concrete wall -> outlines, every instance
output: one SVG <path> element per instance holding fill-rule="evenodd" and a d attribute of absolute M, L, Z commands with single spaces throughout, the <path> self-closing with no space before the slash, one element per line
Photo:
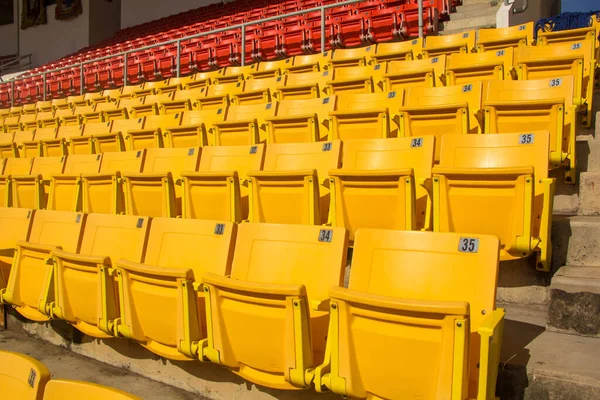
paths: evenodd
<path fill-rule="evenodd" d="M 561 0 L 528 0 L 528 6 L 524 12 L 516 14 L 509 13 L 510 23 L 510 27 L 531 21 L 537 22 L 539 19 L 554 16 L 561 13 Z M 522 9 L 525 0 L 515 0 L 513 4 L 513 9 Z"/>
<path fill-rule="evenodd" d="M 121 0 L 121 28 L 125 28 L 168 16 L 214 3 L 219 2 L 218 0 L 179 0 L 175 1 L 153 0 Z"/>
<path fill-rule="evenodd" d="M 101 42 L 103 40 L 112 37 L 119 31 L 121 23 L 121 0 L 111 0 L 113 2 L 93 0 L 90 3 L 90 10 L 89 45 L 94 45 Z"/>
<path fill-rule="evenodd" d="M 8 25 L 4 25 L 0 26 L 0 56 L 8 55 L 17 54 L 17 39 L 16 24 L 12 24 Z M 18 20 L 16 1 L 18 0 L 13 0 L 14 4 L 13 11 L 14 9 L 14 21 Z"/>

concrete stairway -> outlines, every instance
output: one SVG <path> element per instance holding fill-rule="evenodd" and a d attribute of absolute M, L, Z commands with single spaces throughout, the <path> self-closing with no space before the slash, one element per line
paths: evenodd
<path fill-rule="evenodd" d="M 481 28 L 488 28 L 496 26 L 496 13 L 503 0 L 463 0 L 463 4 L 456 7 L 456 12 L 450 14 L 450 20 L 441 22 L 438 24 L 439 33 L 443 35 L 457 33 L 469 30 L 475 30 Z"/>

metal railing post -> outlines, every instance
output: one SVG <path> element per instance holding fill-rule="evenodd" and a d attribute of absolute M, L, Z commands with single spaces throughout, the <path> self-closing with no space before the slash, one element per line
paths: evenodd
<path fill-rule="evenodd" d="M 124 52 L 124 58 L 123 77 L 123 86 L 127 86 L 128 81 L 127 77 L 128 67 L 128 53 L 126 52 Z"/>
<path fill-rule="evenodd" d="M 47 82 L 46 72 L 44 72 L 43 75 L 43 101 L 46 101 L 47 87 L 46 88 Z"/>
<path fill-rule="evenodd" d="M 323 53 L 327 50 L 325 48 L 326 40 L 326 22 L 325 24 L 326 18 L 326 11 L 325 7 L 321 7 L 321 53 Z"/>
<path fill-rule="evenodd" d="M 176 62 L 176 77 L 179 78 L 181 73 L 181 66 L 180 62 L 181 62 L 180 58 L 181 54 L 181 42 L 179 39 L 177 42 Z"/>
<path fill-rule="evenodd" d="M 246 37 L 246 25 L 244 24 L 242 24 L 241 29 L 241 47 L 242 45 L 241 54 L 241 66 L 244 66 L 245 64 L 245 53 L 246 49 L 245 45 Z"/>
<path fill-rule="evenodd" d="M 80 67 L 80 95 L 83 95 L 84 91 L 84 64 L 82 63 Z"/>
<path fill-rule="evenodd" d="M 424 26 L 423 17 L 423 0 L 418 0 L 418 14 L 419 12 L 418 20 L 419 38 L 422 39 L 424 35 L 424 29 L 423 24 Z"/>
<path fill-rule="evenodd" d="M 15 79 L 11 80 L 11 107 L 15 106 L 14 105 L 15 95 Z"/>

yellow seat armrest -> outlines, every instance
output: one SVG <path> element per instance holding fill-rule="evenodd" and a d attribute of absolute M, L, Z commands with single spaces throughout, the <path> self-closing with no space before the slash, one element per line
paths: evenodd
<path fill-rule="evenodd" d="M 140 180 L 158 180 L 166 178 L 172 178 L 171 172 L 167 172 L 161 173 L 160 172 L 154 173 L 144 173 L 146 172 L 139 173 L 129 172 L 125 172 L 121 175 L 125 180 L 126 178 Z"/>
<path fill-rule="evenodd" d="M 501 61 L 490 61 L 488 62 L 481 62 L 470 65 L 458 66 L 453 67 L 449 69 L 446 70 L 450 71 L 469 71 L 483 69 L 487 69 L 497 67 L 503 67 L 505 64 Z"/>
<path fill-rule="evenodd" d="M 505 313 L 503 309 L 497 309 L 492 311 L 481 324 L 477 330 L 481 338 L 480 345 L 479 379 L 478 384 L 478 400 L 495 399 L 495 392 L 503 330 L 504 320 Z"/>
<path fill-rule="evenodd" d="M 213 125 L 214 127 L 223 128 L 239 126 L 246 126 L 250 124 L 257 124 L 257 120 L 255 119 L 249 119 L 247 120 L 241 120 L 222 122 L 214 122 Z"/>
<path fill-rule="evenodd" d="M 439 113 L 439 111 L 446 112 L 455 112 L 462 109 L 468 109 L 468 103 L 456 103 L 454 104 L 436 105 L 426 106 L 404 107 L 400 107 L 398 111 L 403 112 L 418 114 L 427 114 L 433 112 Z"/>
<path fill-rule="evenodd" d="M 316 170 L 306 169 L 304 170 L 282 171 L 252 171 L 247 173 L 248 177 L 258 178 L 281 177 L 295 177 L 316 176 L 317 173 Z"/>
<path fill-rule="evenodd" d="M 334 117 L 340 118 L 347 117 L 355 118 L 356 117 L 376 115 L 384 114 L 388 113 L 388 108 L 377 108 L 375 109 L 370 109 L 351 111 L 333 111 L 329 113 L 329 116 Z"/>
<path fill-rule="evenodd" d="M 305 121 L 312 118 L 314 119 L 318 119 L 318 117 L 316 113 L 315 114 L 311 114 L 297 115 L 289 116 L 269 117 L 264 120 L 275 124 L 277 123 L 281 123 L 299 121 Z"/>
<path fill-rule="evenodd" d="M 400 78 L 408 76 L 417 75 L 421 75 L 429 73 L 431 73 L 435 75 L 435 72 L 433 68 L 429 67 L 424 67 L 420 68 L 411 68 L 405 69 L 401 72 L 399 72 L 388 74 L 384 74 L 383 77 L 385 79 L 389 79 L 393 80 L 395 78 Z"/>
<path fill-rule="evenodd" d="M 106 256 L 95 256 L 83 255 L 64 251 L 62 250 L 56 249 L 52 251 L 53 256 L 60 259 L 77 263 L 93 264 L 100 265 L 111 265 L 110 257 Z"/>
<path fill-rule="evenodd" d="M 184 132 L 192 130 L 205 129 L 205 125 L 206 124 L 202 123 L 201 124 L 193 125 L 188 125 L 175 127 L 167 128 L 165 132 Z"/>
<path fill-rule="evenodd" d="M 413 176 L 413 168 L 405 168 L 407 169 L 383 170 L 355 170 L 339 169 L 329 170 L 329 176 L 332 177 L 387 177 L 391 176 L 395 177 L 408 176 Z"/>
<path fill-rule="evenodd" d="M 539 108 L 540 106 L 544 106 L 551 107 L 565 104 L 565 100 L 560 98 L 552 98 L 548 99 L 533 100 L 497 101 L 483 101 L 483 107 L 493 107 L 497 108 L 506 107 L 517 107 L 521 108 L 530 107 L 530 106 Z"/>
<path fill-rule="evenodd" d="M 574 62 L 578 60 L 584 60 L 584 54 L 573 53 L 572 55 L 557 56 L 547 57 L 540 57 L 533 59 L 520 60 L 515 63 L 517 65 L 523 64 L 532 65 L 538 64 L 539 65 L 554 65 L 567 62 Z"/>
<path fill-rule="evenodd" d="M 40 244 L 36 244 L 25 241 L 18 241 L 17 246 L 24 249 L 36 251 L 40 252 L 49 253 L 55 250 L 59 250 L 63 249 L 59 246 L 49 245 Z"/>
<path fill-rule="evenodd" d="M 192 270 L 183 268 L 173 268 L 171 267 L 167 268 L 147 265 L 126 260 L 121 259 L 116 262 L 116 270 L 121 269 L 155 277 L 165 277 L 178 279 L 191 280 L 194 278 Z"/>
<path fill-rule="evenodd" d="M 238 177 L 237 171 L 229 171 L 207 172 L 199 172 L 185 171 L 180 174 L 182 178 L 187 178 L 191 179 L 198 178 L 221 178 L 225 179 L 234 177 Z"/>
<path fill-rule="evenodd" d="M 534 167 L 522 167 L 500 168 L 456 168 L 435 166 L 432 171 L 432 174 L 453 175 L 485 175 L 489 176 L 512 175 L 533 175 L 534 171 Z"/>
<path fill-rule="evenodd" d="M 341 86 L 349 84 L 365 82 L 366 81 L 373 80 L 373 77 L 369 75 L 365 75 L 364 77 L 358 77 L 346 79 L 331 80 L 326 82 L 326 86 Z"/>
<path fill-rule="evenodd" d="M 306 296 L 306 289 L 304 285 L 284 284 L 278 284 L 256 283 L 232 279 L 223 277 L 213 274 L 208 273 L 203 275 L 201 279 L 203 283 L 223 288 L 234 291 L 241 291 L 259 294 L 269 294 L 283 296 Z"/>

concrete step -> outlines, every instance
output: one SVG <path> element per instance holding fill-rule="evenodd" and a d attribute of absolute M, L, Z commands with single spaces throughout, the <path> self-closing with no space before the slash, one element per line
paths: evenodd
<path fill-rule="evenodd" d="M 463 8 L 473 6 L 473 5 L 486 4 L 500 3 L 500 1 L 498 0 L 462 0 L 462 5 L 457 7 L 457 11 Z"/>
<path fill-rule="evenodd" d="M 506 315 L 501 355 L 502 364 L 499 372 L 497 394 L 504 400 L 551 400 L 556 399 L 587 400 L 600 398 L 600 370 L 597 366 L 600 359 L 600 339 L 568 335 L 545 330 L 546 318 L 544 310 L 540 308 L 498 304 L 505 307 Z"/>
<path fill-rule="evenodd" d="M 576 267 L 600 266 L 600 217 L 596 216 L 585 216 L 563 217 L 558 216 L 553 219 L 552 234 L 553 251 L 552 260 L 552 271 L 558 271 L 559 268 L 566 265 Z"/>
<path fill-rule="evenodd" d="M 458 15 L 459 13 L 455 14 L 452 14 L 451 19 L 448 21 L 440 23 L 440 33 L 444 34 L 450 31 L 456 31 L 456 33 L 461 31 L 472 30 L 476 30 L 482 28 L 496 27 L 496 18 L 495 14 L 476 16 L 468 18 L 462 19 L 458 18 L 454 18 L 454 15 Z"/>
<path fill-rule="evenodd" d="M 548 330 L 600 338 L 600 266 L 585 267 L 577 266 L 564 266 L 553 276 L 549 293 L 550 301 L 548 309 Z"/>
<path fill-rule="evenodd" d="M 496 15 L 498 8 L 497 6 L 493 6 L 489 4 L 479 4 L 466 7 L 464 6 L 457 10 L 457 12 L 451 15 L 450 20 L 457 20 L 470 19 L 481 16 Z"/>

